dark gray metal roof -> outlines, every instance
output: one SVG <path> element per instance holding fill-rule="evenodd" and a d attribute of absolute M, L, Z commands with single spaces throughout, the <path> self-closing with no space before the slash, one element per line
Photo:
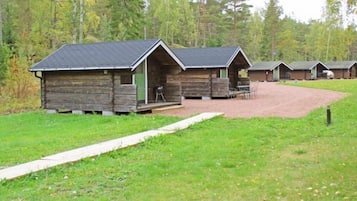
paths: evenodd
<path fill-rule="evenodd" d="M 297 62 L 293 62 L 288 65 L 294 70 L 310 70 L 314 68 L 315 66 L 320 65 L 321 65 L 327 69 L 329 68 L 326 65 L 319 61 L 299 61 Z"/>
<path fill-rule="evenodd" d="M 243 51 L 240 47 L 210 47 L 208 48 L 188 48 L 172 49 L 177 56 L 184 64 L 186 68 L 211 68 L 224 67 L 228 68 L 229 66 L 240 51 L 249 65 L 250 67 L 251 65 L 248 59 Z"/>
<path fill-rule="evenodd" d="M 109 69 L 129 69 L 133 70 L 149 56 L 154 50 L 160 46 L 164 48 L 173 59 L 183 68 L 185 67 L 182 63 L 166 45 L 161 39 L 152 39 L 150 40 L 124 41 L 125 42 L 107 42 L 87 44 L 69 44 L 63 46 L 35 65 L 31 69 L 31 71 L 47 71 L 70 70 L 86 70 Z"/>
<path fill-rule="evenodd" d="M 357 61 L 329 61 L 331 62 L 327 62 L 326 65 L 329 69 L 349 69 L 353 67 L 355 65 L 357 65 Z"/>
<path fill-rule="evenodd" d="M 278 67 L 278 66 L 283 65 L 290 69 L 290 70 L 294 70 L 292 68 L 283 62 L 281 61 L 272 61 L 268 62 L 254 62 L 252 66 L 252 67 L 249 68 L 248 71 L 254 71 L 267 70 L 271 71 Z"/>

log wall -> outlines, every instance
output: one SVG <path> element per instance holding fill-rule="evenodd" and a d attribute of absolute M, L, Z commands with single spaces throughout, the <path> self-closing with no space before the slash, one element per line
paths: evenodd
<path fill-rule="evenodd" d="M 114 111 L 117 112 L 136 112 L 137 110 L 137 89 L 136 85 L 126 84 L 122 85 L 115 85 L 115 89 L 114 94 L 115 94 L 114 99 Z"/>
<path fill-rule="evenodd" d="M 273 74 L 270 70 L 268 75 L 266 78 L 266 71 L 262 70 L 264 71 L 249 71 L 249 77 L 251 81 L 273 81 Z"/>
<path fill-rule="evenodd" d="M 197 69 L 187 69 L 187 70 L 180 73 L 176 75 L 173 75 L 169 76 L 167 82 L 172 82 L 176 80 L 178 80 L 181 84 L 182 96 L 192 98 L 198 97 L 196 98 L 205 97 L 211 97 L 211 78 L 215 78 L 217 77 L 216 73 L 212 74 L 211 70 Z"/>
<path fill-rule="evenodd" d="M 45 83 L 45 74 L 43 73 L 41 73 L 42 78 L 40 83 L 41 87 L 40 92 L 41 92 L 40 96 L 41 94 L 40 100 L 41 98 L 41 108 L 44 109 L 45 109 L 45 101 L 46 103 L 45 94 L 45 88 L 46 90 Z"/>
<path fill-rule="evenodd" d="M 79 110 L 88 111 L 112 111 L 113 107 L 112 103 L 113 99 L 113 91 L 112 76 L 109 72 L 105 75 L 103 71 L 83 71 L 63 72 L 60 71 L 56 72 L 44 72 L 44 81 L 43 92 L 44 90 L 43 104 L 44 108 L 49 109 Z"/>
<path fill-rule="evenodd" d="M 220 78 L 213 78 L 212 81 L 212 97 L 228 97 L 229 95 L 229 79 L 227 78 L 224 79 Z"/>
<path fill-rule="evenodd" d="M 181 87 L 180 83 L 176 82 L 177 83 L 173 82 L 171 83 L 167 83 L 164 87 L 165 91 L 164 92 L 165 97 L 168 102 L 177 102 L 181 103 Z"/>
<path fill-rule="evenodd" d="M 334 77 L 335 79 L 346 78 L 344 79 L 350 78 L 350 74 L 349 74 L 348 70 L 342 69 L 332 69 L 334 70 L 330 70 L 334 73 Z"/>
<path fill-rule="evenodd" d="M 155 87 L 162 85 L 162 77 L 160 76 L 161 74 L 161 69 L 157 66 L 160 66 L 158 62 L 156 60 L 152 59 L 150 59 L 148 65 L 148 79 L 149 77 L 148 84 L 148 99 L 150 103 L 155 102 Z"/>
<path fill-rule="evenodd" d="M 127 70 L 110 70 L 106 71 L 100 70 L 94 71 L 67 71 L 45 72 L 42 74 L 41 99 L 43 109 L 60 110 L 103 111 L 118 112 L 138 112 L 137 90 L 137 86 L 132 84 L 132 76 L 134 72 Z M 178 66 L 161 66 L 154 59 L 148 67 L 148 87 L 149 103 L 155 103 L 155 97 L 154 88 L 160 85 L 164 86 L 165 97 L 168 102 L 181 102 L 181 83 L 174 79 L 168 80 L 171 74 L 177 74 L 182 69 Z"/>
<path fill-rule="evenodd" d="M 357 77 L 357 64 L 356 64 L 350 69 L 351 71 L 351 78 L 353 78 L 353 79 Z"/>
<path fill-rule="evenodd" d="M 308 70 L 295 70 L 293 71 L 292 71 L 291 75 L 291 79 L 296 80 L 310 80 L 311 78 L 311 72 Z"/>
<path fill-rule="evenodd" d="M 291 76 L 292 70 L 287 67 L 286 66 L 281 64 L 279 67 L 279 79 L 288 80 L 292 79 L 291 78 Z"/>

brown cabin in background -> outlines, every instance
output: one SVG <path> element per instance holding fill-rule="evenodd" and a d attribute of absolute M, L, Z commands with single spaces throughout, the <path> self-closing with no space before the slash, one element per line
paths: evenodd
<path fill-rule="evenodd" d="M 291 79 L 291 74 L 293 69 L 282 61 L 273 61 L 269 62 L 254 62 L 252 66 L 248 70 L 248 74 L 251 81 L 273 81 L 286 80 Z"/>
<path fill-rule="evenodd" d="M 56 111 L 64 110 L 84 112 L 89 111 L 103 112 L 103 114 L 138 112 L 152 109 L 157 107 L 181 104 L 181 88 L 180 84 L 167 78 L 173 75 L 180 73 L 184 68 L 183 64 L 167 46 L 162 40 L 148 40 L 117 42 L 110 42 L 87 44 L 77 44 L 65 45 L 32 67 L 31 71 L 41 79 L 41 98 L 42 108 L 49 110 Z M 157 102 L 155 91 L 156 86 L 164 86 L 166 102 L 160 99 Z"/>
<path fill-rule="evenodd" d="M 293 70 L 291 75 L 291 79 L 296 80 L 313 80 L 321 78 L 326 78 L 326 74 L 323 73 L 324 70 L 328 70 L 328 68 L 326 65 L 319 61 L 301 61 L 297 62 L 293 62 L 290 64 L 289 65 Z"/>
<path fill-rule="evenodd" d="M 182 89 L 182 96 L 186 98 L 224 98 L 231 97 L 233 92 L 236 88 L 238 83 L 242 83 L 249 84 L 249 79 L 247 76 L 247 70 L 251 65 L 243 50 L 239 47 L 212 47 L 210 48 L 188 48 L 174 49 L 173 51 L 185 66 L 186 70 L 174 75 L 170 75 L 170 81 L 177 80 L 181 83 Z"/>
<path fill-rule="evenodd" d="M 332 62 L 327 62 L 326 65 L 334 74 L 334 78 L 339 79 L 343 78 L 346 79 L 353 79 L 357 77 L 357 61 L 330 61 Z"/>

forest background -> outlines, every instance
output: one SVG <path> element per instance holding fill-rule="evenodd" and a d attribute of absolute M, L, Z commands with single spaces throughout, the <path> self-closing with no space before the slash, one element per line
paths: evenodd
<path fill-rule="evenodd" d="M 9 113 L 29 109 L 33 109 L 39 106 L 39 81 L 29 71 L 30 67 L 63 45 L 71 43 L 89 43 L 105 41 L 118 41 L 159 38 L 171 47 L 203 47 L 226 46 L 241 46 L 251 61 L 264 61 L 281 60 L 287 63 L 292 61 L 317 60 L 323 61 L 357 60 L 357 31 L 355 22 L 346 20 L 346 18 L 352 19 L 357 16 L 357 0 L 326 0 L 323 16 L 318 20 L 312 20 L 308 22 L 301 22 L 285 15 L 277 0 L 268 0 L 263 10 L 255 12 L 245 0 L 0 0 L 0 113 Z M 347 10 L 343 8 L 343 3 L 347 5 Z"/>

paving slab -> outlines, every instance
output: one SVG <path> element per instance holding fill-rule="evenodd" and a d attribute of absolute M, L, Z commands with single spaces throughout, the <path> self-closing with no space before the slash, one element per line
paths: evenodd
<path fill-rule="evenodd" d="M 128 136 L 95 144 L 79 148 L 44 157 L 38 160 L 33 161 L 0 170 L 0 180 L 6 179 L 9 180 L 17 178 L 31 173 L 50 168 L 55 166 L 77 161 L 86 158 L 100 155 L 109 152 L 144 142 L 148 138 L 165 134 L 170 134 L 175 132 L 179 130 L 185 129 L 194 124 L 205 120 L 213 118 L 217 116 L 222 116 L 224 113 L 203 113 L 178 122 L 155 130 L 151 130 Z"/>

